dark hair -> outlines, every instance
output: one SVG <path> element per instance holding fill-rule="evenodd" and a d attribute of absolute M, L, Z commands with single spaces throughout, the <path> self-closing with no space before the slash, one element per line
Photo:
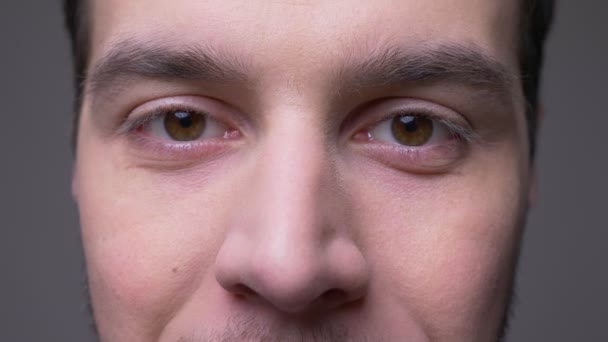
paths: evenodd
<path fill-rule="evenodd" d="M 73 62 L 74 78 L 73 76 L 75 93 L 74 100 L 74 111 L 72 119 L 72 147 L 75 151 L 77 144 L 77 139 L 84 84 L 88 62 L 90 47 L 88 9 L 88 0 L 64 0 L 63 4 L 65 23 L 70 39 Z"/>
<path fill-rule="evenodd" d="M 530 157 L 534 155 L 537 124 L 537 113 L 539 98 L 539 87 L 543 57 L 544 45 L 553 17 L 555 0 L 522 0 L 523 4 L 522 8 L 520 42 L 520 61 L 522 89 L 527 103 L 526 117 L 527 119 L 530 143 Z M 89 30 L 89 12 L 87 8 L 88 0 L 64 0 L 64 8 L 66 24 L 70 36 L 74 63 L 75 101 L 75 111 L 73 119 L 73 143 L 75 147 L 83 89 L 90 49 Z"/>
<path fill-rule="evenodd" d="M 530 144 L 530 158 L 534 157 L 536 143 L 539 97 L 539 91 L 544 50 L 544 44 L 552 23 L 555 4 L 555 0 L 523 0 L 522 21 L 520 35 L 520 49 L 519 54 L 520 58 L 521 78 L 523 92 L 527 105 L 526 114 Z"/>

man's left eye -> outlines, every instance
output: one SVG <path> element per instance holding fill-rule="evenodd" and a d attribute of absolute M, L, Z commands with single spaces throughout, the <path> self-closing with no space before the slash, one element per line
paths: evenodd
<path fill-rule="evenodd" d="M 417 147 L 427 145 L 438 142 L 449 140 L 453 135 L 448 127 L 442 123 L 423 115 L 409 113 L 392 117 L 377 124 L 368 131 L 368 137 L 372 140 L 394 143 L 410 147 Z"/>

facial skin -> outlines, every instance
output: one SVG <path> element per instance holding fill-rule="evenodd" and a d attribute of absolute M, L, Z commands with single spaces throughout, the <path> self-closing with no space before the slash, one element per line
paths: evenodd
<path fill-rule="evenodd" d="M 83 242 L 95 319 L 102 341 L 148 341 L 193 342 L 213 340 L 318 341 L 497 341 L 505 314 L 530 186 L 530 170 L 523 99 L 518 78 L 518 1 L 490 0 L 275 1 L 99 0 L 92 2 L 92 49 L 80 122 L 73 190 L 80 212 Z M 187 141 L 176 141 L 166 129 Z"/>

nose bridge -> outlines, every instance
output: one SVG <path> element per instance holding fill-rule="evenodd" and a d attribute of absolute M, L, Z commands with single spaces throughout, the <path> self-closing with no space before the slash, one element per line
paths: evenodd
<path fill-rule="evenodd" d="M 216 260 L 216 278 L 222 287 L 233 293 L 259 298 L 284 312 L 299 312 L 312 307 L 334 307 L 360 297 L 366 287 L 367 277 L 365 261 L 355 244 L 339 231 L 344 223 L 343 210 L 335 211 L 341 206 L 340 191 L 335 191 L 337 182 L 331 161 L 331 150 L 321 127 L 315 126 L 314 122 L 305 120 L 303 114 L 290 115 L 286 113 L 273 118 L 283 117 L 270 124 L 264 139 L 256 149 L 256 159 L 246 173 L 247 180 L 242 191 L 246 199 L 234 216 Z"/>
<path fill-rule="evenodd" d="M 268 127 L 268 132 L 259 152 L 259 157 L 256 162 L 251 192 L 254 196 L 254 200 L 250 202 L 254 212 L 253 219 L 246 223 L 246 229 L 253 230 L 250 243 L 253 244 L 244 276 L 246 285 L 283 311 L 298 311 L 323 292 L 323 280 L 327 265 L 324 255 L 324 246 L 328 226 L 325 220 L 323 202 L 327 195 L 323 185 L 328 183 L 328 171 L 326 146 L 320 133 L 322 130 L 315 128 L 312 120 L 307 120 L 304 113 L 283 112 L 271 116 L 275 119 Z"/>
<path fill-rule="evenodd" d="M 257 198 L 258 213 L 263 216 L 257 219 L 270 222 L 260 222 L 261 228 L 273 231 L 279 227 L 282 234 L 309 240 L 320 233 L 324 214 L 323 203 L 327 198 L 326 189 L 332 183 L 330 179 L 332 173 L 329 163 L 328 148 L 321 133 L 322 129 L 316 129 L 313 120 L 307 120 L 303 114 L 295 114 L 291 117 L 284 115 L 284 120 L 276 120 L 268 130 L 274 133 L 269 133 L 261 151 L 261 155 L 256 164 L 255 175 L 256 182 L 253 190 Z"/>

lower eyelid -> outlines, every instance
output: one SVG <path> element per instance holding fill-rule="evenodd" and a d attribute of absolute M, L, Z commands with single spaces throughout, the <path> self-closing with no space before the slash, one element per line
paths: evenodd
<path fill-rule="evenodd" d="M 130 154 L 137 160 L 153 168 L 168 166 L 172 168 L 186 167 L 195 163 L 210 161 L 233 149 L 241 136 L 238 130 L 233 130 L 227 125 L 215 119 L 209 115 L 204 115 L 209 122 L 202 136 L 197 139 L 188 141 L 177 141 L 170 138 L 164 129 L 163 114 L 152 114 L 147 117 L 142 117 L 127 124 L 123 135 Z M 152 126 L 157 126 L 156 129 L 162 131 L 154 133 Z"/>
<path fill-rule="evenodd" d="M 178 143 L 174 143 L 152 138 L 139 134 L 134 134 L 128 137 L 130 150 L 138 159 L 160 162 L 184 162 L 209 159 L 214 158 L 229 150 L 236 140 L 207 139 Z"/>
<path fill-rule="evenodd" d="M 392 168 L 407 172 L 418 173 L 441 173 L 455 166 L 458 162 L 463 160 L 468 148 L 465 143 L 457 139 L 452 139 L 446 143 L 417 147 L 413 148 L 380 142 L 362 143 L 355 144 L 355 149 L 361 154 L 369 158 Z"/>

